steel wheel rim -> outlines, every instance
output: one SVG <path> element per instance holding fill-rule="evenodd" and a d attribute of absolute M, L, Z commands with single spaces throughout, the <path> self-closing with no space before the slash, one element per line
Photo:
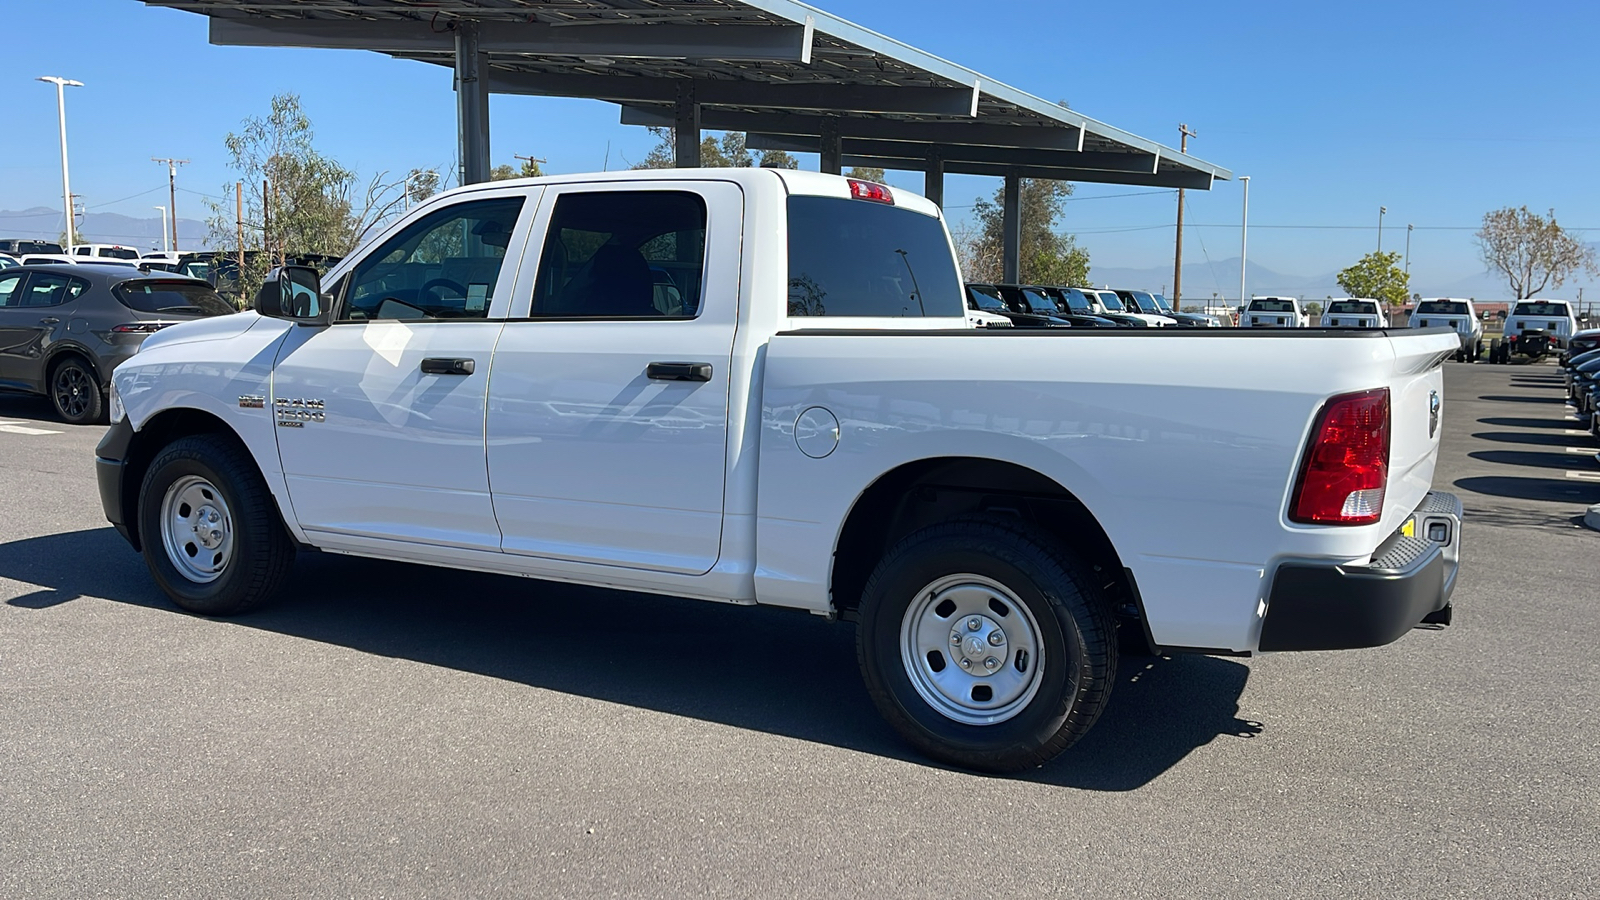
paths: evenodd
<path fill-rule="evenodd" d="M 89 406 L 89 391 L 93 389 L 86 373 L 75 365 L 65 365 L 58 371 L 55 381 L 55 397 L 58 408 L 68 417 L 77 418 L 85 414 Z"/>
<path fill-rule="evenodd" d="M 981 575 L 965 573 L 941 577 L 920 590 L 902 618 L 901 639 L 902 663 L 913 687 L 927 704 L 946 718 L 967 725 L 993 725 L 1012 719 L 1028 706 L 1040 688 L 1045 667 L 1040 628 L 1030 610 L 1002 583 Z"/>
<path fill-rule="evenodd" d="M 194 583 L 210 583 L 222 575 L 231 559 L 234 548 L 234 530 L 231 514 L 221 492 L 207 480 L 199 476 L 187 475 L 176 479 L 166 491 L 161 505 L 160 524 L 164 548 L 169 560 L 184 577 Z"/>

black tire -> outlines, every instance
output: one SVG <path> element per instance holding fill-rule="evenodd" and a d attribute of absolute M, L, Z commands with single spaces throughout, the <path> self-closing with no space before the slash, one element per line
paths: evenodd
<path fill-rule="evenodd" d="M 232 438 L 219 435 L 196 435 L 176 440 L 161 451 L 150 464 L 139 493 L 138 520 L 145 560 L 156 582 L 178 606 L 190 612 L 212 616 L 226 616 L 249 612 L 270 600 L 286 580 L 296 549 L 282 522 L 271 494 L 249 454 Z M 169 490 L 180 481 L 198 478 L 218 491 L 231 528 L 231 554 L 212 581 L 199 581 L 182 572 L 170 557 L 162 528 L 163 504 Z"/>
<path fill-rule="evenodd" d="M 976 516 L 927 527 L 903 539 L 883 557 L 864 589 L 857 635 L 858 658 L 867 688 L 880 713 L 906 741 L 931 758 L 965 768 L 997 772 L 1012 772 L 1037 767 L 1053 758 L 1082 737 L 1097 720 L 1109 697 L 1118 662 L 1114 618 L 1088 567 L 1053 543 L 1041 540 L 1012 520 Z M 1038 628 L 1039 661 L 1034 678 L 1038 689 L 1008 718 L 995 724 L 966 724 L 941 712 L 918 692 L 902 656 L 902 629 L 915 602 L 924 602 L 922 592 L 947 577 L 972 574 L 1002 586 L 1027 607 L 1024 612 Z M 958 628 L 967 613 L 948 613 Z M 1001 668 L 1014 664 L 1008 656 Z M 936 615 L 943 605 L 929 608 Z"/>
<path fill-rule="evenodd" d="M 59 418 L 70 424 L 91 424 L 103 422 L 106 406 L 105 390 L 92 366 L 77 356 L 66 356 L 51 366 L 46 386 L 50 400 Z"/>

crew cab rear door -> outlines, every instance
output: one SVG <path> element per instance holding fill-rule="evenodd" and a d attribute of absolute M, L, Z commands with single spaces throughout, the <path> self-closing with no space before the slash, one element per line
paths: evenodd
<path fill-rule="evenodd" d="M 549 559 L 690 574 L 707 573 L 717 561 L 721 541 L 729 407 L 729 377 L 739 297 L 743 194 L 735 183 L 701 181 L 558 184 L 549 188 L 529 243 L 530 259 L 518 281 L 515 305 L 493 358 L 487 418 L 489 475 L 505 552 Z"/>

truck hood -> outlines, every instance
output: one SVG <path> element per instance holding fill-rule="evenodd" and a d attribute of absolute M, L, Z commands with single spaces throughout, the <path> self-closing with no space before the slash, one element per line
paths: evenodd
<path fill-rule="evenodd" d="M 188 321 L 165 328 L 148 337 L 141 345 L 141 352 L 163 346 L 201 341 L 223 340 L 239 336 L 258 326 L 285 330 L 293 324 L 286 321 L 266 318 L 251 310 L 231 315 L 222 315 Z"/>

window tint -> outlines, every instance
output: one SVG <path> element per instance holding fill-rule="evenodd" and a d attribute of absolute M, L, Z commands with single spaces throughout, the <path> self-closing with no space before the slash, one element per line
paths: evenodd
<path fill-rule="evenodd" d="M 1525 302 L 1516 304 L 1513 315 L 1532 316 L 1545 316 L 1566 317 L 1569 313 L 1567 305 L 1563 303 L 1541 302 Z"/>
<path fill-rule="evenodd" d="M 59 305 L 76 299 L 88 285 L 85 281 L 67 276 L 50 273 L 36 272 L 30 279 L 25 290 L 26 296 L 20 305 L 31 307 L 45 307 Z"/>
<path fill-rule="evenodd" d="M 1375 304 L 1361 301 L 1337 301 L 1330 303 L 1327 312 L 1331 314 L 1348 314 L 1359 315 L 1376 314 Z"/>
<path fill-rule="evenodd" d="M 536 317 L 670 318 L 695 317 L 701 309 L 707 214 L 704 200 L 697 194 L 680 191 L 608 191 L 564 194 L 558 197 L 540 258 L 530 315 Z"/>
<path fill-rule="evenodd" d="M 1416 306 L 1415 313 L 1426 315 L 1468 315 L 1466 303 L 1447 301 L 1423 301 Z"/>
<path fill-rule="evenodd" d="M 125 248 L 101 248 L 98 252 L 98 256 L 104 258 L 131 259 L 136 259 L 140 257 L 136 250 Z"/>
<path fill-rule="evenodd" d="M 116 287 L 112 292 L 124 306 L 136 311 L 151 313 L 209 316 L 235 313 L 234 307 L 222 298 L 208 285 L 188 282 L 152 280 L 128 281 Z"/>
<path fill-rule="evenodd" d="M 1054 315 L 1060 311 L 1052 300 L 1042 292 L 1036 289 L 1025 289 L 1021 292 L 1030 311 L 1041 314 Z"/>
<path fill-rule="evenodd" d="M 85 246 L 79 246 L 74 249 L 74 254 L 80 256 L 92 256 L 92 248 Z"/>
<path fill-rule="evenodd" d="M 1289 300 L 1252 300 L 1249 306 L 1249 311 L 1260 312 L 1287 313 L 1294 312 L 1294 303 Z"/>
<path fill-rule="evenodd" d="M 524 202 L 521 196 L 465 202 L 441 209 L 411 224 L 367 256 L 354 270 L 342 315 L 344 320 L 486 318 L 512 232 Z"/>
<path fill-rule="evenodd" d="M 975 308 L 992 311 L 1003 312 L 1010 311 L 1008 306 L 1001 298 L 996 287 L 968 285 L 967 287 L 972 304 Z"/>
<path fill-rule="evenodd" d="M 13 308 L 21 305 L 21 297 L 18 291 L 23 276 L 18 274 L 0 277 L 0 308 Z"/>
<path fill-rule="evenodd" d="M 1106 291 L 1097 292 L 1098 298 L 1108 311 L 1117 312 L 1124 312 L 1126 311 L 1121 301 L 1114 292 Z"/>
<path fill-rule="evenodd" d="M 938 219 L 884 204 L 853 199 L 795 196 L 788 199 L 789 316 L 888 317 L 961 316 L 962 289 L 946 234 Z"/>
<path fill-rule="evenodd" d="M 1077 289 L 1066 289 L 1063 293 L 1069 309 L 1075 312 L 1088 313 L 1094 313 L 1094 307 L 1089 298 L 1081 291 Z"/>

